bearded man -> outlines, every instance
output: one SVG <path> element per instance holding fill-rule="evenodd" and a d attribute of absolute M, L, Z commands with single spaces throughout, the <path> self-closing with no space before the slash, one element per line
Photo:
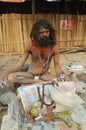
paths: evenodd
<path fill-rule="evenodd" d="M 33 26 L 30 34 L 31 42 L 27 44 L 26 48 L 17 66 L 14 68 L 10 70 L 6 73 L 9 82 L 10 80 L 13 83 L 26 84 L 30 83 L 34 83 L 40 80 L 47 81 L 51 80 L 55 78 L 61 74 L 62 72 L 59 63 L 59 47 L 56 41 L 56 32 L 52 25 L 47 21 L 45 20 L 38 20 Z M 24 65 L 26 61 L 29 57 L 31 54 L 31 60 L 32 60 L 28 71 L 26 72 L 19 72 L 19 71 Z M 55 71 L 56 72 L 56 76 L 53 76 L 49 71 L 49 69 L 52 58 L 53 58 Z M 35 76 L 39 76 L 39 79 L 37 80 L 35 80 Z"/>

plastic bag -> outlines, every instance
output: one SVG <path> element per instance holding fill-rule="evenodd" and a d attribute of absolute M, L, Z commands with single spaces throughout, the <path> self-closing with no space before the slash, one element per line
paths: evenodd
<path fill-rule="evenodd" d="M 57 87 L 59 88 L 52 87 L 54 88 L 49 89 L 50 94 L 52 99 L 54 100 L 56 107 L 54 111 L 55 112 L 60 112 L 73 109 L 74 108 L 80 104 L 84 103 L 84 102 L 76 93 L 66 86 L 61 86 L 63 87 Z"/>
<path fill-rule="evenodd" d="M 81 105 L 80 105 L 74 109 L 71 115 L 72 120 L 77 123 L 81 124 L 85 124 L 86 127 L 86 109 Z"/>

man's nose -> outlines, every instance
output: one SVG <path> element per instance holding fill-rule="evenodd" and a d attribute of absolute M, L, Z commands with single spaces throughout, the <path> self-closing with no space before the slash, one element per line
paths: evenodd
<path fill-rule="evenodd" d="M 43 36 L 47 36 L 47 32 L 43 32 Z"/>

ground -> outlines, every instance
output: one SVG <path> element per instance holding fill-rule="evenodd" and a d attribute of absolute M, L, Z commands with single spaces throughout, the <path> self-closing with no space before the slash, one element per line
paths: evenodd
<path fill-rule="evenodd" d="M 86 52 L 84 51 L 85 52 L 82 51 L 78 51 L 80 52 L 66 53 L 68 52 L 60 53 L 60 63 L 63 70 L 65 68 L 63 67 L 67 64 L 72 63 L 77 63 L 83 65 L 85 68 L 86 66 Z M 5 71 L 14 67 L 18 62 L 22 54 L 11 54 L 5 53 L 7 54 L 0 54 L 0 75 L 2 75 L 2 71 Z M 85 102 L 84 105 L 86 108 L 86 99 L 85 101 L 86 97 L 86 94 L 80 94 L 80 95 Z M 1 123 L 3 115 L 7 112 L 5 111 L 1 111 L 0 114 L 0 123 Z M 53 67 L 53 63 L 51 66 L 51 72 L 54 74 L 55 73 Z M 26 64 L 29 63 L 30 63 L 30 59 L 29 58 L 27 62 L 26 63 Z M 86 82 L 86 79 L 85 80 Z"/>

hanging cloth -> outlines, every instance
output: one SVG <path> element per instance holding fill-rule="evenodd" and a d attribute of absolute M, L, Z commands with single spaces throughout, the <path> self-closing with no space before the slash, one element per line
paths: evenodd
<path fill-rule="evenodd" d="M 24 2 L 26 0 L 0 0 L 0 1 L 5 2 L 16 2 L 14 3 L 18 2 L 16 3 L 20 2 Z"/>

